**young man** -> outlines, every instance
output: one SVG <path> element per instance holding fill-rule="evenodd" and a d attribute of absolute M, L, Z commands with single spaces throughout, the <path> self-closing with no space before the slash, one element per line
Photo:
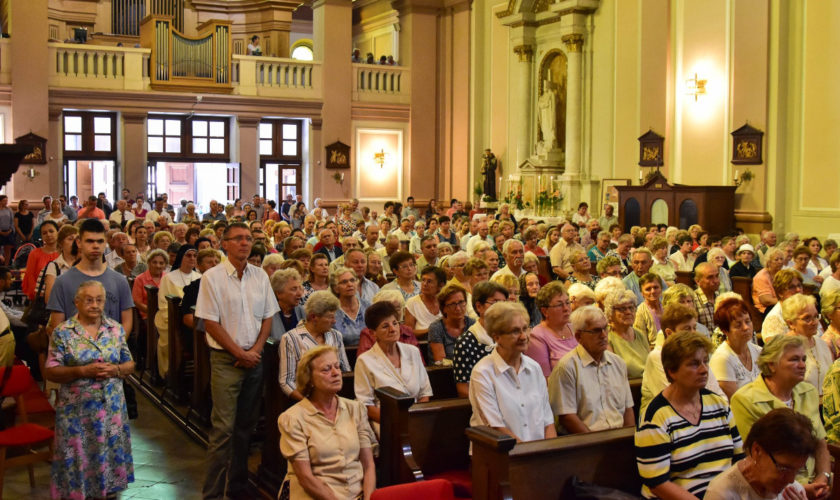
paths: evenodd
<path fill-rule="evenodd" d="M 203 499 L 211 499 L 242 496 L 246 494 L 248 474 L 247 465 L 250 436 L 258 420 L 263 378 L 262 351 L 271 330 L 272 318 L 279 308 L 267 275 L 263 270 L 247 263 L 253 240 L 248 226 L 242 223 L 232 223 L 225 230 L 223 244 L 228 259 L 224 262 L 208 271 L 202 276 L 195 316 L 204 320 L 210 354 L 213 427 L 209 437 L 207 473 L 202 490 Z"/>

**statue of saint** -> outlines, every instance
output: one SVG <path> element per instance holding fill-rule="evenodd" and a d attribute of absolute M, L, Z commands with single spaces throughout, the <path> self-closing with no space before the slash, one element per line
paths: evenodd
<path fill-rule="evenodd" d="M 557 109 L 558 100 L 557 93 L 552 82 L 546 78 L 543 82 L 543 92 L 538 101 L 538 123 L 542 138 L 542 151 L 549 151 L 557 148 L 558 144 L 556 131 Z"/>
<path fill-rule="evenodd" d="M 498 164 L 498 160 L 489 148 L 484 150 L 483 159 L 482 173 L 484 177 L 483 187 L 484 195 L 492 198 L 497 199 L 495 180 L 496 176 L 495 175 Z"/>

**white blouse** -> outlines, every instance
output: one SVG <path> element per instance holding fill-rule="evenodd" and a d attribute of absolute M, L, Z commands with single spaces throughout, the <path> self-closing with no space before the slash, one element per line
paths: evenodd
<path fill-rule="evenodd" d="M 761 352 L 761 347 L 750 342 L 747 345 L 751 358 L 751 369 L 748 370 L 743 364 L 738 356 L 727 342 L 722 342 L 711 356 L 710 361 L 710 367 L 715 376 L 718 381 L 735 382 L 738 389 L 756 379 L 760 374 L 760 370 L 757 364 L 757 360 Z"/>
<path fill-rule="evenodd" d="M 419 295 L 415 295 L 407 300 L 405 304 L 406 308 L 416 320 L 414 331 L 424 331 L 428 330 L 430 325 L 442 317 L 442 313 L 432 314 L 424 303 Z"/>
<path fill-rule="evenodd" d="M 398 341 L 396 345 L 400 356 L 400 368 L 396 368 L 387 357 L 377 342 L 373 347 L 357 358 L 354 373 L 354 387 L 357 400 L 366 406 L 378 406 L 379 402 L 375 395 L 375 389 L 383 387 L 391 387 L 412 396 L 416 401 L 424 397 L 429 397 L 433 395 L 429 379 L 418 348 Z"/>

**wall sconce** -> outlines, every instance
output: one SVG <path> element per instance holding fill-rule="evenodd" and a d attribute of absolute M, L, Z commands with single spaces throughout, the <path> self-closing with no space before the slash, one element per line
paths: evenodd
<path fill-rule="evenodd" d="M 694 95 L 695 103 L 698 99 L 698 96 L 702 94 L 706 94 L 706 89 L 707 79 L 698 79 L 697 73 L 695 73 L 693 78 L 686 79 L 686 95 Z"/>
<path fill-rule="evenodd" d="M 25 175 L 28 180 L 33 182 L 35 178 L 39 175 L 40 175 L 40 171 L 35 170 L 32 166 L 25 171 Z"/>
<path fill-rule="evenodd" d="M 376 152 L 374 155 L 374 161 L 380 168 L 380 169 L 384 168 L 385 161 L 386 159 L 386 155 L 384 151 L 384 149 L 383 148 L 380 152 Z"/>

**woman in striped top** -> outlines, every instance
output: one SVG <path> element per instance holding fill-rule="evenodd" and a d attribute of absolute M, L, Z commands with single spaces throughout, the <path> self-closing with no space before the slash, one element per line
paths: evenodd
<path fill-rule="evenodd" d="M 743 456 L 742 442 L 728 405 L 725 399 L 705 389 L 709 373 L 708 356 L 713 346 L 708 339 L 695 332 L 678 332 L 668 338 L 662 350 L 663 368 L 670 383 L 643 411 L 635 437 L 637 464 L 642 481 L 642 495 L 647 498 L 676 499 L 703 498 L 709 482 Z"/>

